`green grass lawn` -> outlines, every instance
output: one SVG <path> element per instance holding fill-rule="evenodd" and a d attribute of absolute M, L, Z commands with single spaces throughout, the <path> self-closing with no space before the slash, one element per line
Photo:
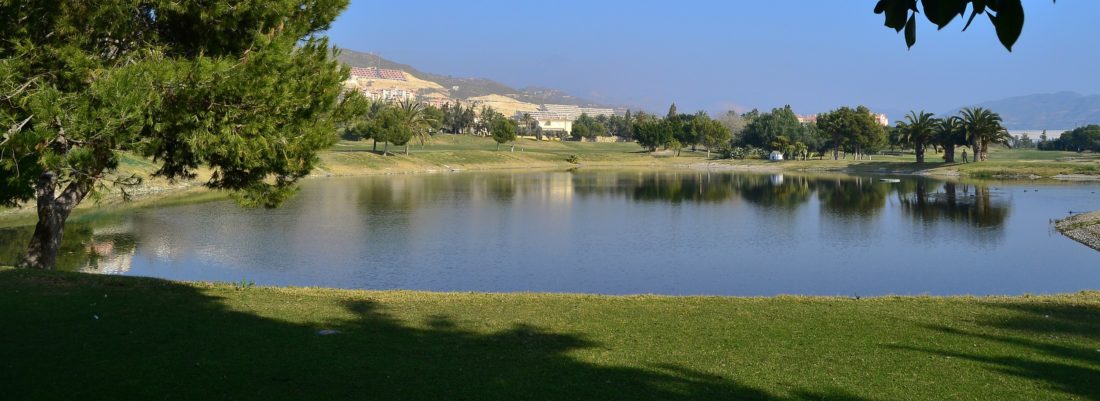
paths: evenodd
<path fill-rule="evenodd" d="M 1100 175 L 1100 155 L 1093 153 L 1084 153 L 993 148 L 987 161 L 978 163 L 944 163 L 941 155 L 930 151 L 926 154 L 926 163 L 916 164 L 914 155 L 875 155 L 869 160 L 832 160 L 827 158 L 823 160 L 791 160 L 775 163 L 759 160 L 717 160 L 716 163 L 738 166 L 767 166 L 773 169 L 793 171 L 837 171 L 855 173 L 916 174 L 951 175 L 974 178 L 1052 178 L 1061 175 Z"/>
<path fill-rule="evenodd" d="M 1100 293 L 1018 298 L 752 298 L 378 292 L 177 283 L 163 280 L 0 269 L 0 392 L 9 400 L 153 400 L 305 400 L 364 399 L 395 400 L 878 400 L 1100 400 Z M 323 329 L 339 330 L 338 335 L 317 335 Z"/>
<path fill-rule="evenodd" d="M 462 135 L 440 134 L 424 145 L 410 143 L 409 155 L 404 155 L 404 146 L 390 146 L 390 156 L 382 156 L 383 145 L 379 144 L 376 152 L 371 141 L 343 141 L 321 155 L 321 174 L 349 175 L 457 170 L 547 168 L 566 168 L 574 165 L 566 161 L 570 155 L 576 155 L 581 166 L 662 165 L 682 165 L 705 161 L 706 153 L 702 151 L 697 152 L 683 151 L 680 157 L 656 157 L 646 152 L 636 143 L 591 143 L 551 141 L 539 141 L 521 138 L 516 141 L 515 151 L 511 151 L 511 143 L 501 144 L 499 151 L 495 142 L 491 138 Z"/>
<path fill-rule="evenodd" d="M 323 174 L 346 175 L 476 169 L 560 168 L 572 165 L 564 161 L 570 155 L 577 155 L 582 166 L 656 166 L 683 167 L 706 162 L 743 168 L 804 171 L 841 171 L 855 173 L 884 173 L 905 174 L 922 173 L 952 175 L 977 178 L 1050 177 L 1067 174 L 1100 175 L 1100 154 L 1009 149 L 997 148 L 991 149 L 989 161 L 980 163 L 943 163 L 942 155 L 928 151 L 925 164 L 915 164 L 913 154 L 873 156 L 871 160 L 793 160 L 776 163 L 760 160 L 707 159 L 705 151 L 692 152 L 686 148 L 679 157 L 672 157 L 669 151 L 653 156 L 635 143 L 593 143 L 546 141 L 519 138 L 514 152 L 510 151 L 510 144 L 504 144 L 498 152 L 494 141 L 488 138 L 463 135 L 438 135 L 425 146 L 412 144 L 409 155 L 403 155 L 403 147 L 390 146 L 391 156 L 382 156 L 374 151 L 370 141 L 344 141 L 321 155 Z"/>

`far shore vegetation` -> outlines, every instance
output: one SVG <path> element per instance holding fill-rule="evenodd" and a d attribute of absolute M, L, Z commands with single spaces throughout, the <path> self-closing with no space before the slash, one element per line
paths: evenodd
<path fill-rule="evenodd" d="M 348 175 L 504 168 L 561 167 L 568 165 L 692 165 L 697 163 L 771 170 L 830 170 L 871 173 L 954 175 L 981 178 L 1056 178 L 1062 176 L 1100 175 L 1100 125 L 1085 126 L 1050 137 L 1044 132 L 1037 138 L 1009 135 L 999 114 L 986 108 L 964 108 L 958 115 L 941 117 L 923 111 L 913 112 L 890 124 L 864 106 L 839 108 L 820 115 L 798 116 L 788 106 L 765 112 L 754 110 L 744 113 L 730 111 L 715 119 L 703 111 L 687 114 L 679 113 L 674 103 L 664 117 L 629 110 L 620 115 L 579 116 L 572 124 L 572 131 L 545 130 L 530 115 L 519 113 L 513 120 L 487 106 L 479 109 L 471 105 L 413 106 L 411 102 L 369 102 L 343 131 L 344 140 L 321 156 L 323 163 L 315 175 Z M 399 154 L 390 153 L 390 142 L 403 148 Z M 499 146 L 508 142 L 506 153 Z M 770 160 L 784 163 L 761 163 Z"/>
<path fill-rule="evenodd" d="M 944 162 L 944 149 L 928 149 L 925 163 L 914 163 L 914 150 L 901 148 L 883 151 L 860 160 L 850 157 L 833 160 L 828 157 L 773 162 L 759 158 L 724 158 L 716 152 L 681 150 L 679 157 L 671 150 L 649 151 L 629 142 L 598 143 L 594 142 L 537 140 L 533 137 L 519 137 L 506 149 L 496 150 L 497 143 L 492 138 L 470 135 L 434 134 L 422 145 L 413 143 L 408 150 L 388 155 L 375 150 L 371 141 L 345 140 L 319 153 L 320 161 L 312 173 L 312 177 L 461 172 L 465 171 L 593 168 L 695 169 L 761 172 L 783 172 L 918 175 L 965 179 L 1032 180 L 1038 179 L 1089 180 L 1100 179 L 1100 154 L 1088 151 L 1040 150 L 1033 147 L 1010 148 L 1004 145 L 990 147 L 988 160 L 980 163 Z M 140 204 L 146 200 L 211 192 L 202 187 L 203 180 L 209 176 L 209 170 L 199 169 L 196 179 L 171 182 L 156 178 L 145 179 L 141 185 L 128 188 L 128 197 Z M 123 154 L 118 175 L 149 174 L 155 169 L 154 163 L 141 157 Z M 118 190 L 99 193 L 98 202 L 87 202 L 86 207 L 114 205 L 123 200 Z M 33 208 L 0 208 L 0 216 L 20 215 L 26 217 L 34 213 Z"/>

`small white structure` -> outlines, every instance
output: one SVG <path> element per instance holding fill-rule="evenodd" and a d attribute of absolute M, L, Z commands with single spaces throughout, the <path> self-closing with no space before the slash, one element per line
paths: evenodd
<path fill-rule="evenodd" d="M 783 155 L 781 152 L 777 151 L 772 151 L 769 156 L 767 160 L 774 161 L 780 161 L 784 160 Z"/>

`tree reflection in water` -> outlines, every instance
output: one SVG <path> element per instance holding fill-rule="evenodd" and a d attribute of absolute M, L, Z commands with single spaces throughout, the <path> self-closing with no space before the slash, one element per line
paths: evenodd
<path fill-rule="evenodd" d="M 831 217 L 856 218 L 865 219 L 875 216 L 885 207 L 888 194 L 893 189 L 889 184 L 873 178 L 859 177 L 835 177 L 837 178 L 815 180 L 814 184 L 822 208 Z"/>
<path fill-rule="evenodd" d="M 355 248 L 367 244 L 391 255 L 409 251 L 403 246 L 385 247 L 395 236 L 409 242 L 416 238 L 409 227 L 425 225 L 427 221 L 447 218 L 442 214 L 463 211 L 476 220 L 452 218 L 454 224 L 491 221 L 490 227 L 502 227 L 524 213 L 538 213 L 566 220 L 579 199 L 590 198 L 618 199 L 636 203 L 701 204 L 757 208 L 762 216 L 779 215 L 804 219 L 814 216 L 796 213 L 816 201 L 822 219 L 851 227 L 842 231 L 854 242 L 867 235 L 881 235 L 883 224 L 900 224 L 892 220 L 870 225 L 864 223 L 883 217 L 888 204 L 923 227 L 938 227 L 965 231 L 962 237 L 982 243 L 1000 239 L 1011 203 L 982 184 L 946 182 L 920 177 L 908 177 L 891 184 L 879 178 L 837 175 L 821 176 L 790 174 L 752 174 L 698 171 L 684 172 L 636 171 L 513 172 L 448 175 L 374 177 L 328 183 L 296 199 L 302 206 L 290 206 L 279 213 L 293 213 L 298 217 L 285 221 L 255 216 L 259 211 L 207 217 L 226 220 L 221 223 L 255 225 L 264 232 L 301 232 L 306 222 L 346 228 L 347 241 L 329 237 L 328 241 Z M 149 221 L 125 212 L 101 213 L 74 221 L 66 228 L 59 265 L 62 269 L 121 273 L 126 271 L 137 248 L 159 255 L 166 250 L 194 248 L 188 238 L 199 234 L 188 230 L 209 230 L 212 226 L 199 224 L 172 228 L 172 221 Z M 0 228 L 0 265 L 17 264 L 34 226 Z M 247 243 L 251 233 L 236 233 L 226 239 Z M 527 205 L 520 214 L 496 213 L 515 209 L 515 205 Z M 794 231 L 802 226 L 791 219 L 774 222 L 791 225 Z M 308 237 L 326 237 L 326 230 L 308 232 Z M 468 206 L 479 203 L 493 205 L 487 209 Z M 928 239 L 943 233 L 927 231 Z M 363 213 L 360 219 L 348 218 Z"/>
<path fill-rule="evenodd" d="M 899 193 L 899 200 L 903 210 L 912 217 L 924 221 L 946 221 L 964 223 L 977 228 L 995 228 L 1001 226 L 1010 214 L 1008 202 L 994 195 L 987 185 L 962 184 L 951 182 L 938 183 L 918 181 L 911 192 Z"/>
<path fill-rule="evenodd" d="M 121 274 L 128 271 L 137 246 L 137 239 L 134 233 L 107 222 L 94 223 L 87 221 L 77 220 L 66 224 L 57 265 L 57 270 L 93 272 L 112 274 Z M 34 230 L 34 226 L 0 227 L 0 265 L 16 265 L 26 250 L 27 242 Z"/>

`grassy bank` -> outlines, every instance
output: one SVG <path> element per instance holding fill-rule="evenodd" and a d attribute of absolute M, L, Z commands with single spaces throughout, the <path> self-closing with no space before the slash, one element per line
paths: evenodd
<path fill-rule="evenodd" d="M 497 152 L 495 142 L 488 138 L 448 135 L 439 135 L 426 146 L 412 145 L 408 156 L 403 154 L 403 147 L 390 147 L 391 156 L 383 156 L 368 142 L 343 142 L 321 155 L 322 164 L 316 175 L 355 175 L 409 173 L 468 170 L 544 168 L 567 168 L 577 166 L 566 161 L 570 155 L 576 155 L 581 167 L 618 166 L 642 166 L 692 168 L 706 167 L 751 170 L 790 171 L 831 171 L 856 173 L 920 174 L 977 178 L 1058 178 L 1069 175 L 1100 175 L 1100 155 L 1065 152 L 1001 149 L 992 149 L 989 161 L 980 163 L 943 163 L 941 154 L 928 152 L 925 164 L 916 164 L 912 155 L 876 156 L 869 160 L 819 160 L 772 162 L 761 160 L 708 160 L 705 152 L 684 150 L 678 158 L 670 152 L 647 153 L 634 143 L 541 142 L 527 139 L 517 140 L 515 151 L 509 151 L 510 145 L 506 144 Z"/>
<path fill-rule="evenodd" d="M 760 160 L 718 160 L 711 163 L 735 168 L 741 166 L 768 168 L 785 171 L 829 171 L 868 174 L 916 174 L 936 176 L 973 178 L 1024 179 L 1046 178 L 1051 179 L 1067 179 L 1100 177 L 1100 155 L 1067 152 L 1005 149 L 993 149 L 988 160 L 980 163 L 943 163 L 942 155 L 930 152 L 926 155 L 926 163 L 916 164 L 912 155 L 890 156 L 875 156 L 870 160 L 792 160 L 776 163 Z"/>
<path fill-rule="evenodd" d="M 938 400 L 945 399 L 1012 400 L 1098 399 L 1100 388 L 1100 293 L 1021 298 L 748 298 L 384 292 L 177 283 L 162 280 L 0 269 L 0 384 L 6 399 L 166 399 L 392 399 L 689 400 L 722 399 L 783 400 Z M 329 336 L 317 333 L 326 329 L 339 331 Z"/>
<path fill-rule="evenodd" d="M 322 164 L 314 175 L 333 175 L 340 176 L 397 173 L 411 173 L 470 170 L 546 168 L 569 168 L 579 166 L 686 166 L 692 163 L 705 161 L 705 152 L 682 152 L 682 157 L 672 157 L 671 153 L 662 153 L 656 156 L 644 151 L 635 143 L 590 143 L 547 141 L 537 141 L 530 139 L 518 139 L 513 152 L 510 144 L 503 144 L 498 152 L 495 142 L 488 138 L 459 135 L 438 135 L 430 142 L 423 146 L 412 144 L 408 156 L 403 153 L 404 147 L 390 146 L 390 156 L 380 155 L 384 145 L 379 144 L 376 151 L 370 141 L 345 141 L 321 154 Z M 571 155 L 577 156 L 577 164 L 567 161 Z"/>

